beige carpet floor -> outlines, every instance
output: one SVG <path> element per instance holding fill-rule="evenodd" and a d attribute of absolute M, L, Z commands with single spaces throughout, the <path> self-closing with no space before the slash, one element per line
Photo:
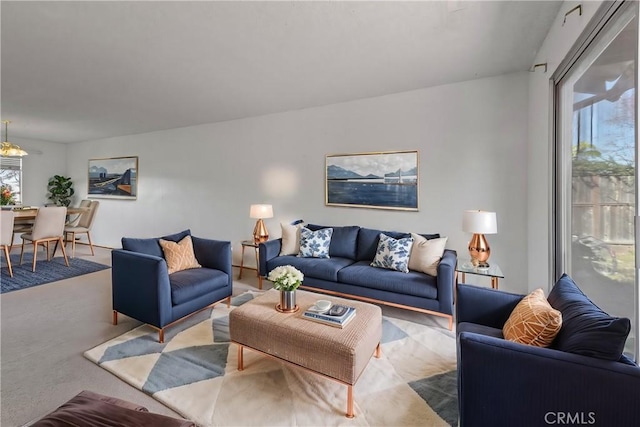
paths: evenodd
<path fill-rule="evenodd" d="M 173 416 L 177 414 L 156 400 L 126 383 L 83 357 L 85 351 L 140 326 L 140 322 L 121 316 L 118 326 L 111 325 L 111 269 L 6 294 L 0 295 L 0 425 L 7 427 L 20 426 L 35 418 L 43 416 L 83 390 L 90 390 L 128 400 L 147 407 L 152 412 Z M 437 325 L 446 329 L 446 321 L 434 317 L 384 306 L 382 314 L 427 325 Z M 234 279 L 234 295 L 258 288 L 255 272 L 247 270 L 240 281 Z M 95 257 L 90 255 L 89 247 L 79 246 L 75 255 L 93 261 L 110 265 L 110 250 L 98 248 Z"/>

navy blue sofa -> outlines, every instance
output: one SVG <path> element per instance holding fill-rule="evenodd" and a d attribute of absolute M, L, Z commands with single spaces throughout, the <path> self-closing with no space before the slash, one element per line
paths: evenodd
<path fill-rule="evenodd" d="M 620 354 L 628 328 L 628 319 L 606 319 L 588 306 L 592 304 L 577 288 L 573 288 L 567 275 L 559 280 L 562 294 L 568 290 L 574 300 L 568 305 L 558 301 L 565 297 L 550 294 L 548 300 L 552 306 L 563 314 L 563 325 L 558 335 L 549 348 L 536 347 L 504 340 L 501 329 L 514 308 L 524 295 L 520 295 L 462 284 L 458 284 L 456 305 L 459 416 L 460 426 L 535 426 L 558 425 L 637 426 L 640 421 L 640 368 L 626 357 Z M 587 332 L 585 326 L 589 322 L 598 329 L 613 329 L 615 343 L 611 343 L 602 330 Z M 585 319 L 580 319 L 570 305 L 589 312 Z M 572 352 L 561 350 L 566 345 L 573 346 Z M 595 332 L 593 341 L 586 335 Z"/>
<path fill-rule="evenodd" d="M 232 293 L 232 263 L 231 242 L 205 239 L 192 236 L 193 247 L 195 256 L 202 268 L 183 270 L 168 274 L 167 265 L 158 238 L 141 239 L 133 238 L 122 238 L 123 249 L 112 250 L 112 277 L 113 323 L 117 325 L 117 316 L 118 312 L 150 325 L 159 331 L 159 342 L 164 342 L 164 329 L 177 321 L 226 299 L 229 306 Z M 185 231 L 160 238 L 167 240 L 178 242 L 191 233 L 189 229 Z"/>
<path fill-rule="evenodd" d="M 455 251 L 446 249 L 437 270 L 437 278 L 414 270 L 407 273 L 369 266 L 376 253 L 380 232 L 395 238 L 409 237 L 410 233 L 370 229 L 357 226 L 334 226 L 329 251 L 330 258 L 303 258 L 292 255 L 279 256 L 282 243 L 281 239 L 270 240 L 259 245 L 259 270 L 260 280 L 276 267 L 284 265 L 292 265 L 301 271 L 304 275 L 303 289 L 394 306 L 444 317 L 449 320 L 449 330 L 453 328 L 453 295 L 457 256 Z M 328 227 L 320 225 L 307 224 L 306 227 L 313 231 Z M 428 239 L 438 238 L 440 234 L 421 234 Z"/>

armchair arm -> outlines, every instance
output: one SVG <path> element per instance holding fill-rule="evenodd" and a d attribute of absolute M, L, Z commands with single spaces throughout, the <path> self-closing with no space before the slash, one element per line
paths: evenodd
<path fill-rule="evenodd" d="M 224 241 L 200 238 L 192 236 L 194 253 L 198 261 L 203 267 L 219 270 L 225 272 L 229 277 L 229 283 L 231 286 L 232 276 L 232 258 L 231 241 Z"/>
<path fill-rule="evenodd" d="M 469 322 L 491 327 L 501 329 L 515 307 L 524 296 L 466 284 L 458 284 L 457 289 L 456 312 L 456 319 L 457 323 L 464 322 Z"/>
<path fill-rule="evenodd" d="M 453 250 L 445 249 L 441 260 L 437 268 L 437 278 L 436 276 L 437 295 L 441 311 L 446 314 L 453 314 L 453 295 L 455 283 L 455 270 L 457 262 L 457 253 Z"/>
<path fill-rule="evenodd" d="M 146 254 L 119 249 L 114 249 L 112 253 L 112 293 L 113 309 L 128 316 L 157 327 L 162 327 L 171 322 L 172 307 L 171 302 L 171 292 L 166 262 L 163 258 Z"/>
<path fill-rule="evenodd" d="M 282 238 L 277 238 L 279 239 L 270 240 L 263 242 L 259 244 L 259 276 L 267 276 L 269 272 L 267 270 L 267 261 L 279 256 L 282 244 Z"/>
<path fill-rule="evenodd" d="M 497 338 L 469 332 L 461 332 L 458 337 L 458 367 L 460 426 L 486 425 L 497 426 L 562 424 L 557 421 L 562 417 L 582 420 L 591 425 L 632 426 L 640 417 L 637 392 L 640 388 L 640 368 L 622 363 L 604 360 L 543 348 L 524 345 Z"/>

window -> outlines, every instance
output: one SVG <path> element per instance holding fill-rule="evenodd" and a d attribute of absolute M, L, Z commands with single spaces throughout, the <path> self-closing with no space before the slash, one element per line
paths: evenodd
<path fill-rule="evenodd" d="M 637 4 L 629 2 L 621 7 L 617 3 L 605 4 L 612 12 L 593 33 L 593 38 L 573 59 L 563 75 L 554 77 L 556 105 L 555 188 L 555 222 L 554 231 L 555 257 L 554 274 L 557 279 L 563 271 L 570 274 L 589 298 L 610 315 L 633 319 L 633 325 L 624 350 L 628 355 L 638 357 L 638 285 L 636 252 L 640 243 L 636 238 L 635 225 L 639 195 L 637 164 L 638 142 L 636 136 L 636 122 L 638 31 Z"/>
<path fill-rule="evenodd" d="M 10 185 L 13 193 L 14 193 L 14 199 L 16 204 L 22 204 L 22 157 L 0 157 L 0 185 Z"/>

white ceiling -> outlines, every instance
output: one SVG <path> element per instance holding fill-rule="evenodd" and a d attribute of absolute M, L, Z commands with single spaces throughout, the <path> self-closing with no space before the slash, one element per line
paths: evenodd
<path fill-rule="evenodd" d="M 12 120 L 10 136 L 61 142 L 74 142 L 216 122 L 354 100 L 529 69 L 562 1 L 543 1 L 313 2 L 9 2 L 1 1 L 1 96 L 2 118 Z"/>

